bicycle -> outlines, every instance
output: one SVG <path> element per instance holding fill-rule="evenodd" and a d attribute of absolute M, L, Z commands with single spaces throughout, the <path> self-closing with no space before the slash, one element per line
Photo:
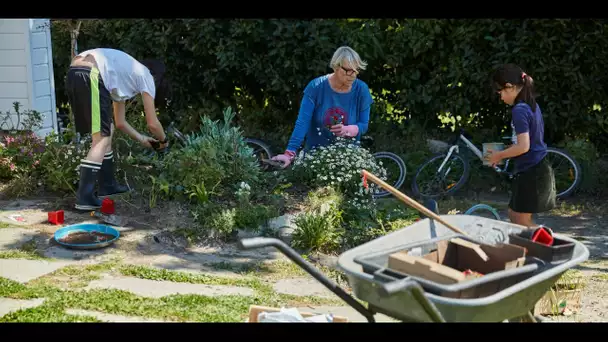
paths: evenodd
<path fill-rule="evenodd" d="M 387 183 L 391 184 L 394 188 L 399 189 L 403 184 L 405 180 L 407 172 L 406 165 L 402 158 L 392 152 L 384 151 L 373 152 L 372 154 L 377 161 L 381 161 L 383 166 L 387 171 Z M 281 167 L 276 163 L 269 160 L 274 156 L 268 144 L 259 139 L 251 138 L 246 138 L 247 143 L 260 153 L 261 157 L 258 157 L 265 171 L 272 168 Z M 371 150 L 374 143 L 373 138 L 368 136 L 363 136 L 360 143 L 361 147 Z M 391 193 L 381 188 L 377 188 L 376 192 L 371 195 L 375 198 L 381 198 L 389 196 Z M 390 178 L 397 178 L 394 181 Z M 396 177 L 391 176 L 396 175 Z"/>
<path fill-rule="evenodd" d="M 477 159 L 484 162 L 484 157 L 482 153 L 470 140 L 465 137 L 465 133 L 462 128 L 459 133 L 450 141 L 447 153 L 439 153 L 429 159 L 418 168 L 412 180 L 412 190 L 415 196 L 426 198 L 437 198 L 452 194 L 461 189 L 467 183 L 470 172 L 470 166 L 466 156 L 460 150 L 460 143 L 464 143 L 464 149 L 472 152 Z M 576 160 L 566 152 L 560 149 L 547 147 L 547 156 L 554 170 L 556 182 L 557 198 L 562 199 L 572 195 L 578 187 L 582 178 L 582 169 Z M 505 159 L 503 168 L 497 165 L 493 169 L 498 173 L 507 176 L 510 181 L 514 178 L 514 172 L 508 168 L 512 165 L 509 159 Z M 566 176 L 562 178 L 558 173 L 561 163 L 556 165 L 552 159 L 562 157 L 567 161 L 566 168 Z M 424 178 L 424 172 L 430 173 L 430 184 L 425 184 L 420 180 Z M 512 137 L 503 137 L 503 139 L 512 140 Z M 451 172 L 454 177 L 449 177 Z"/>

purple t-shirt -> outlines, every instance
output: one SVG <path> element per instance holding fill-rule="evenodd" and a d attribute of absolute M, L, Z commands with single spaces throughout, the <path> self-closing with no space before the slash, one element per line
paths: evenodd
<path fill-rule="evenodd" d="M 517 135 L 528 132 L 530 139 L 530 147 L 528 152 L 513 158 L 516 168 L 516 172 L 521 172 L 538 164 L 544 158 L 547 153 L 547 146 L 544 140 L 544 123 L 541 110 L 537 103 L 536 111 L 532 111 L 530 106 L 524 102 L 520 102 L 512 108 L 512 120 L 511 124 L 513 131 L 513 141 L 516 142 Z"/>

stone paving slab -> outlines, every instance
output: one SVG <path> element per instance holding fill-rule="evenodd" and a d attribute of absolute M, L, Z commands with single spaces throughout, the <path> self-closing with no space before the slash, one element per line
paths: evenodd
<path fill-rule="evenodd" d="M 0 259 L 0 277 L 7 278 L 22 283 L 26 283 L 30 281 L 55 271 L 56 270 L 72 264 L 68 262 L 52 262 L 44 260 L 7 259 Z"/>
<path fill-rule="evenodd" d="M 9 298 L 0 298 L 0 317 L 4 316 L 9 313 L 20 310 L 30 308 L 36 307 L 43 304 L 45 300 L 44 298 L 40 298 L 31 300 L 21 300 Z"/>
<path fill-rule="evenodd" d="M 171 295 L 180 294 L 190 294 L 207 296 L 238 295 L 251 296 L 255 294 L 251 288 L 231 286 L 197 284 L 150 280 L 131 277 L 106 277 L 108 278 L 91 281 L 85 290 L 96 289 L 114 289 L 132 292 L 134 294 L 144 297 L 158 298 Z"/>
<path fill-rule="evenodd" d="M 152 258 L 148 257 L 136 259 L 127 258 L 127 262 L 130 264 L 137 264 L 160 269 L 164 269 L 172 271 L 184 272 L 194 274 L 201 274 L 225 277 L 230 277 L 235 278 L 240 277 L 240 275 L 229 270 L 215 269 L 212 267 L 201 263 L 170 255 L 160 255 Z"/>
<path fill-rule="evenodd" d="M 143 317 L 128 316 L 118 315 L 101 312 L 88 310 L 76 309 L 68 309 L 64 311 L 70 315 L 90 316 L 104 322 L 114 322 L 118 323 L 125 322 L 144 322 L 151 323 L 165 322 L 167 321 L 151 319 Z"/>
<path fill-rule="evenodd" d="M 28 226 L 37 224 L 48 223 L 48 213 L 37 209 L 25 209 L 23 210 L 4 210 L 0 211 L 0 221 L 13 226 Z M 16 218 L 15 215 L 20 215 L 23 219 L 22 221 L 11 218 L 12 216 Z"/>
<path fill-rule="evenodd" d="M 37 231 L 29 229 L 19 228 L 0 228 L 0 250 L 18 249 L 24 244 L 30 241 L 37 233 Z"/>
<path fill-rule="evenodd" d="M 81 250 L 71 249 L 55 245 L 53 245 L 43 250 L 42 254 L 44 257 L 66 261 L 74 261 L 89 260 L 93 260 L 102 256 L 112 254 L 117 254 L 116 250 L 109 246 L 105 248 L 93 250 Z"/>
<path fill-rule="evenodd" d="M 286 294 L 301 296 L 313 296 L 331 298 L 338 298 L 337 296 L 323 285 L 314 279 L 302 277 L 300 278 L 291 278 L 278 280 L 273 287 L 276 292 Z"/>

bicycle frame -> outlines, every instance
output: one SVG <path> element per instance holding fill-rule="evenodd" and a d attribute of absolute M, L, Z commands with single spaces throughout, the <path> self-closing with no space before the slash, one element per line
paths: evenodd
<path fill-rule="evenodd" d="M 475 145 L 462 134 L 459 134 L 458 139 L 464 142 L 468 149 L 476 155 L 479 160 L 483 162 L 484 160 L 482 151 L 478 149 Z M 459 153 L 459 147 L 456 143 L 450 147 L 446 156 L 442 163 L 437 171 L 439 174 L 451 156 L 454 152 Z M 512 174 L 506 171 L 509 165 L 510 159 L 506 159 L 504 167 L 502 168 L 497 165 L 492 168 L 498 173 L 502 173 L 506 174 L 510 177 L 512 177 Z"/>

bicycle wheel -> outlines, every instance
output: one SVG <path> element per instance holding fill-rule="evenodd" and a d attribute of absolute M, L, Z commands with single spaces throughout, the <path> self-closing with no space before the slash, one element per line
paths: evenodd
<path fill-rule="evenodd" d="M 497 211 L 492 207 L 488 205 L 484 204 L 477 204 L 470 208 L 465 212 L 465 215 L 473 215 L 482 217 L 491 218 L 498 220 L 501 220 L 501 218 Z"/>
<path fill-rule="evenodd" d="M 554 171 L 556 188 L 556 196 L 559 200 L 565 198 L 573 194 L 580 184 L 582 177 L 582 169 L 575 159 L 566 152 L 557 148 L 547 147 L 547 157 Z"/>
<path fill-rule="evenodd" d="M 273 157 L 270 147 L 264 142 L 258 139 L 252 138 L 244 138 L 247 145 L 253 149 L 253 153 L 256 157 L 261 168 L 265 171 L 270 169 L 270 165 L 266 164 L 261 161 L 264 159 L 269 159 Z"/>
<path fill-rule="evenodd" d="M 395 189 L 399 189 L 403 184 L 405 180 L 406 176 L 406 166 L 403 160 L 397 155 L 393 153 L 389 152 L 378 152 L 373 154 L 374 158 L 379 162 L 381 162 L 381 166 L 386 169 L 387 173 L 387 178 L 386 183 L 392 185 Z M 391 194 L 390 192 L 378 186 L 377 191 L 372 194 L 374 198 L 380 198 L 385 197 Z"/>
<path fill-rule="evenodd" d="M 436 155 L 421 165 L 414 176 L 412 182 L 412 189 L 414 196 L 425 198 L 437 198 L 454 193 L 464 186 L 468 179 L 470 171 L 470 167 L 467 161 L 460 155 L 453 153 L 447 161 L 440 172 L 438 172 L 439 168 L 446 158 L 448 154 L 442 154 Z"/>

